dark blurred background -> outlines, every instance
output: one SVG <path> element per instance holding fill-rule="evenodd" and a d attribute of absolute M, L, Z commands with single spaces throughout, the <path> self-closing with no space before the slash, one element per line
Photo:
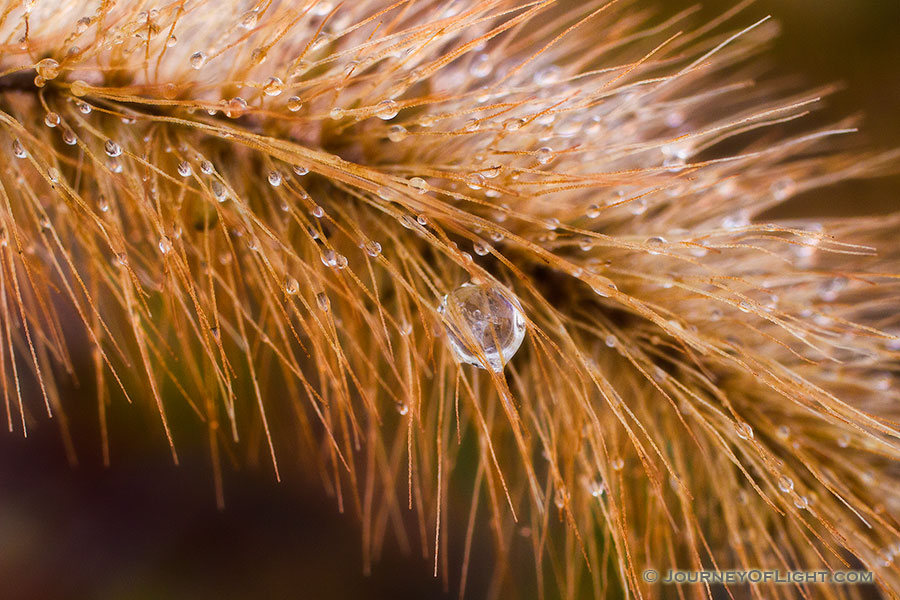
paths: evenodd
<path fill-rule="evenodd" d="M 415 552 L 409 557 L 390 545 L 369 578 L 362 575 L 359 522 L 353 517 L 339 515 L 334 501 L 325 497 L 318 483 L 306 483 L 297 472 L 288 472 L 283 483 L 275 484 L 268 467 L 227 470 L 225 487 L 227 506 L 221 513 L 216 507 L 206 445 L 180 448 L 182 465 L 174 468 L 158 427 L 147 427 L 147 414 L 122 404 L 112 407 L 112 465 L 103 469 L 96 422 L 73 418 L 79 462 L 70 466 L 56 426 L 42 418 L 24 441 L 19 434 L 0 433 L 0 598 L 281 598 L 426 599 L 446 597 L 441 582 L 432 579 L 430 563 Z M 810 87 L 835 81 L 846 87 L 828 100 L 824 113 L 835 119 L 860 112 L 866 115 L 858 143 L 874 149 L 900 146 L 900 0 L 761 0 L 747 10 L 740 23 L 773 13 L 784 30 L 769 57 L 774 74 L 794 75 Z M 900 177 L 848 183 L 794 201 L 788 211 L 806 214 L 873 213 L 897 210 Z M 470 578 L 471 598 L 483 597 L 489 571 L 479 566 L 490 558 L 477 554 Z M 734 4 L 729 0 L 709 0 L 701 16 L 711 16 Z M 690 2 L 660 0 L 660 11 L 670 15 Z"/>

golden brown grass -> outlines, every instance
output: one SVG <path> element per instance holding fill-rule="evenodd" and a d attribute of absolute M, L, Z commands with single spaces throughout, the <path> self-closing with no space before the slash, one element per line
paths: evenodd
<path fill-rule="evenodd" d="M 283 453 L 299 453 L 320 472 L 325 488 L 362 523 L 366 569 L 388 536 L 417 541 L 441 576 L 465 584 L 474 528 L 489 527 L 495 540 L 494 597 L 658 597 L 661 591 L 640 579 L 645 567 L 818 569 L 859 565 L 873 571 L 884 595 L 898 597 L 900 486 L 897 381 L 897 218 L 763 223 L 759 216 L 800 192 L 885 171 L 897 155 L 840 151 L 840 136 L 854 131 L 853 120 L 815 128 L 796 125 L 829 89 L 800 93 L 782 84 L 756 85 L 758 56 L 776 32 L 771 22 L 741 23 L 741 7 L 698 29 L 686 25 L 691 13 L 657 16 L 636 1 L 559 4 L 550 0 L 350 2 L 101 2 L 6 1 L 0 16 L 0 145 L 6 149 L 0 173 L 0 379 L 10 430 L 22 432 L 51 413 L 67 436 L 59 378 L 94 377 L 104 440 L 106 405 L 122 401 L 151 407 L 177 461 L 178 429 L 167 417 L 174 405 L 188 405 L 206 426 L 220 504 L 223 463 L 264 450 L 276 478 Z M 469 280 L 497 287 L 520 301 L 529 327 L 525 343 L 501 374 L 456 364 L 437 310 L 443 296 Z M 862 588 L 809 585 L 752 587 L 753 597 L 857 597 Z M 535 556 L 530 573 L 513 572 L 511 557 L 525 549 Z M 461 562 L 448 559 L 448 535 L 465 549 Z M 679 593 L 705 598 L 711 590 L 695 585 Z M 419 526 L 403 526 L 411 509 Z"/>

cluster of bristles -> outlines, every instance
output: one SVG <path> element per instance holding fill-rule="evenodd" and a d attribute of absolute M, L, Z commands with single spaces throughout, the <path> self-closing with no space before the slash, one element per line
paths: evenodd
<path fill-rule="evenodd" d="M 218 500 L 223 502 L 221 455 L 267 447 L 275 473 L 286 458 L 316 466 L 328 491 L 361 518 L 367 566 L 387 536 L 416 533 L 438 572 L 464 590 L 473 544 L 494 543 L 493 596 L 657 597 L 639 573 L 646 567 L 807 569 L 865 566 L 891 598 L 900 582 L 893 558 L 900 553 L 900 452 L 895 374 L 898 356 L 896 218 L 762 224 L 759 215 L 799 193 L 849 178 L 880 174 L 894 156 L 820 152 L 828 138 L 853 131 L 853 122 L 786 134 L 827 89 L 798 95 L 753 83 L 753 58 L 775 32 L 765 21 L 736 32 L 727 28 L 738 9 L 699 29 L 677 32 L 690 11 L 662 21 L 637 2 L 470 1 L 244 2 L 99 3 L 16 0 L 0 13 L 0 121 L 7 157 L 0 170 L 0 379 L 11 431 L 41 421 L 39 397 L 67 435 L 61 378 L 93 379 L 107 459 L 106 406 L 127 400 L 156 409 L 175 457 L 180 433 L 171 412 L 207 426 Z M 522 350 L 499 374 L 458 365 L 448 347 L 437 307 L 446 293 L 471 279 L 520 300 L 530 329 Z M 853 597 L 866 589 L 798 585 L 756 587 L 767 597 Z M 533 550 L 533 577 L 511 576 Z M 475 525 L 490 523 L 490 541 Z"/>

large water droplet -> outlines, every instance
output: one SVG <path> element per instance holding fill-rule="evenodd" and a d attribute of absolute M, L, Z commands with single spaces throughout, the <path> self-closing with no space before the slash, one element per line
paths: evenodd
<path fill-rule="evenodd" d="M 444 297 L 438 311 L 442 316 L 452 352 L 460 362 L 500 372 L 521 346 L 526 330 L 525 318 L 519 301 L 494 285 L 466 283 Z"/>

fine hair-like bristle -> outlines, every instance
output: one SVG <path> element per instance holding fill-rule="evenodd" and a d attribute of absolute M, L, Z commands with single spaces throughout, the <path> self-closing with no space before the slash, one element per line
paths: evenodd
<path fill-rule="evenodd" d="M 150 408 L 177 461 L 179 426 L 168 417 L 174 405 L 187 405 L 207 428 L 218 501 L 222 503 L 222 454 L 249 455 L 265 448 L 275 478 L 287 451 L 319 470 L 327 491 L 362 522 L 365 569 L 389 535 L 410 536 L 431 556 L 435 573 L 465 584 L 474 529 L 482 524 L 494 534 L 494 597 L 657 597 L 657 588 L 640 577 L 644 568 L 839 569 L 856 562 L 872 572 L 885 595 L 898 597 L 900 413 L 894 373 L 900 351 L 897 316 L 898 217 L 761 222 L 760 216 L 803 191 L 886 172 L 898 155 L 842 150 L 839 139 L 855 131 L 855 120 L 804 128 L 797 125 L 831 89 L 799 91 L 785 84 L 759 84 L 758 55 L 777 32 L 772 22 L 742 23 L 741 5 L 705 26 L 690 27 L 691 11 L 660 17 L 636 1 L 411 0 L 398 2 L 178 1 L 161 3 L 19 0 L 2 3 L 0 71 L 0 381 L 10 430 L 22 433 L 51 414 L 66 433 L 67 403 L 56 382 L 77 375 L 96 379 L 105 456 L 107 404 L 128 401 Z M 438 310 L 444 298 L 469 281 L 494 294 L 486 312 L 509 300 L 505 315 Z M 519 352 L 505 357 L 498 330 L 519 309 L 527 331 Z M 806 584 L 768 584 L 754 587 L 765 597 L 824 593 Z M 527 576 L 511 572 L 509 558 L 525 549 L 535 555 Z M 465 550 L 459 564 L 448 562 L 448 534 Z M 828 597 L 857 597 L 858 586 L 828 588 Z M 489 324 L 480 343 L 472 323 Z M 418 526 L 403 525 L 411 509 Z"/>

